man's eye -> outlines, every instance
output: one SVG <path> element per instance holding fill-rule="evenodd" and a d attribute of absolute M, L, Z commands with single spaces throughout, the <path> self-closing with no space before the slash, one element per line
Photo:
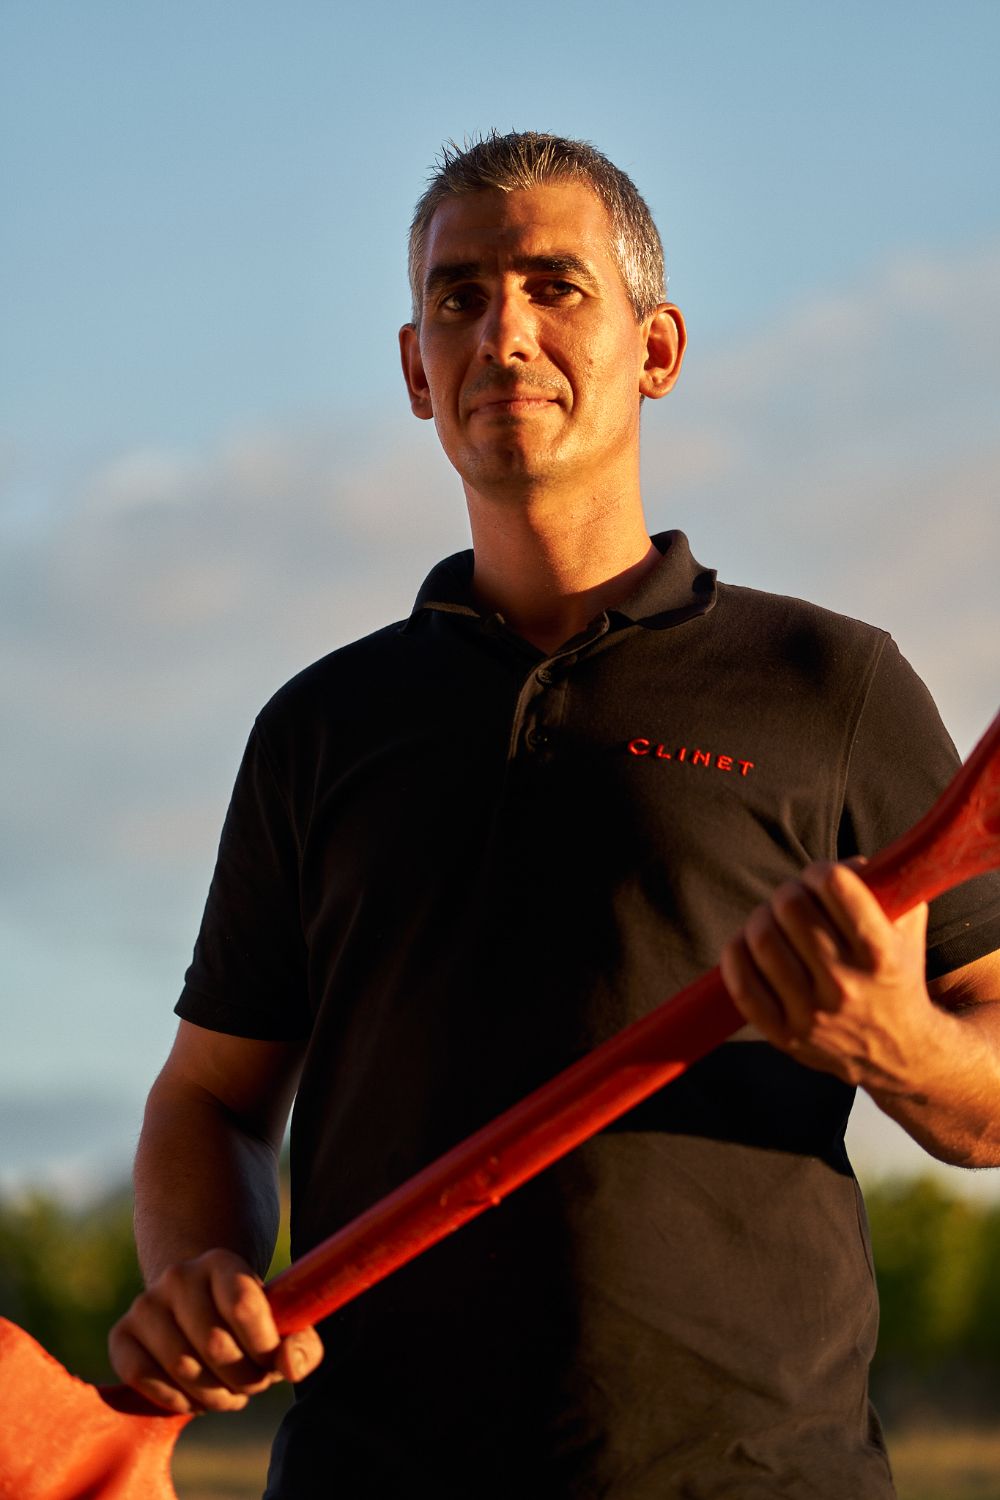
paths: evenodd
<path fill-rule="evenodd" d="M 464 288 L 453 291 L 442 298 L 439 305 L 442 310 L 448 312 L 462 312 L 467 310 L 475 303 L 477 293 L 471 288 Z"/>
<path fill-rule="evenodd" d="M 540 286 L 536 295 L 551 301 L 565 300 L 577 294 L 579 289 L 574 283 L 560 279 L 554 279 L 546 282 Z"/>

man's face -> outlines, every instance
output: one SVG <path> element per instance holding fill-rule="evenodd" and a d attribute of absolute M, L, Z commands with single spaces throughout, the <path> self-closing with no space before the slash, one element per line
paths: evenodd
<path fill-rule="evenodd" d="M 637 465 L 640 394 L 663 395 L 676 376 L 683 344 L 683 326 L 675 310 L 657 315 L 678 344 L 673 372 L 651 389 L 648 376 L 651 317 L 638 325 L 610 248 L 610 223 L 603 204 L 585 183 L 567 182 L 507 193 L 491 189 L 446 201 L 433 215 L 425 242 L 422 315 L 419 332 L 409 325 L 400 331 L 403 366 L 415 414 L 434 419 L 444 451 L 468 485 L 483 494 L 505 489 L 530 492 L 555 482 L 606 487 L 623 465 Z"/>

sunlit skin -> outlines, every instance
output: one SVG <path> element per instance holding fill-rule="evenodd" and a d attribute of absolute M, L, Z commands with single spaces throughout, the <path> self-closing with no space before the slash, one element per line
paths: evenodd
<path fill-rule="evenodd" d="M 477 591 L 528 638 L 545 648 L 569 638 L 615 596 L 621 597 L 656 559 L 643 514 L 639 480 L 640 397 L 659 399 L 671 390 L 680 372 L 686 337 L 682 314 L 666 301 L 637 321 L 613 254 L 610 219 L 596 194 L 577 181 L 506 193 L 488 190 L 446 202 L 436 211 L 427 234 L 422 280 L 423 306 L 419 329 L 407 324 L 399 333 L 404 375 L 415 415 L 434 420 L 441 445 L 463 480 L 473 536 Z"/>
<path fill-rule="evenodd" d="M 419 333 L 408 324 L 401 332 L 404 369 L 415 414 L 435 421 L 442 447 L 462 477 L 470 501 L 503 496 L 523 503 L 578 494 L 634 501 L 638 495 L 639 395 L 662 397 L 677 379 L 684 346 L 680 312 L 666 303 L 637 323 L 610 245 L 611 222 L 600 200 L 580 182 L 512 192 L 485 191 L 446 202 L 435 213 L 428 232 L 423 272 L 423 307 Z"/>

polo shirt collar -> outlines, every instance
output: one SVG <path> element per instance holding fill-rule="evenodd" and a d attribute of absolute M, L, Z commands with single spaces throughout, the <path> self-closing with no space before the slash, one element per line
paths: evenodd
<path fill-rule="evenodd" d="M 713 607 L 716 599 L 716 570 L 703 568 L 692 556 L 686 536 L 678 529 L 653 535 L 652 541 L 663 555 L 662 561 L 645 576 L 628 596 L 607 611 L 608 615 L 649 628 L 662 628 L 705 613 Z M 432 569 L 419 591 L 410 620 L 414 621 L 423 611 L 438 611 L 485 619 L 474 598 L 472 586 L 474 555 L 471 549 L 447 557 Z"/>

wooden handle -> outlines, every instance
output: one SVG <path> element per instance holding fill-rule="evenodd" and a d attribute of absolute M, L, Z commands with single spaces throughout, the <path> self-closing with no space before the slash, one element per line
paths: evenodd
<path fill-rule="evenodd" d="M 875 856 L 860 873 L 889 917 L 893 920 L 922 901 L 926 901 L 1000 865 L 1000 713 L 929 812 L 906 833 Z"/>
<path fill-rule="evenodd" d="M 280 1332 L 288 1333 L 318 1321 L 486 1209 L 687 1069 L 744 1024 L 715 969 L 575 1063 L 387 1196 L 274 1279 L 267 1290 Z M 914 828 L 871 860 L 860 874 L 893 920 L 911 907 L 1000 864 L 1000 714 L 934 807 Z"/>

